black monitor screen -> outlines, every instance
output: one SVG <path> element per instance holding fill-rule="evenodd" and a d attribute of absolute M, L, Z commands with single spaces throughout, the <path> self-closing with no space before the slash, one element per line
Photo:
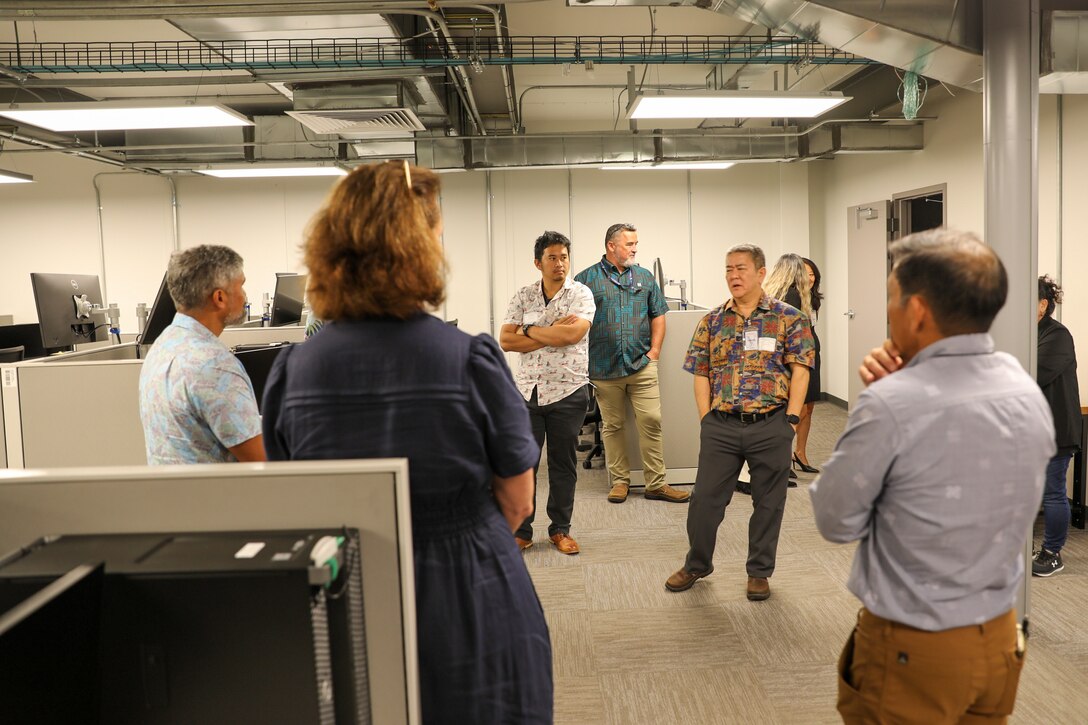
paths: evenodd
<path fill-rule="evenodd" d="M 85 295 L 88 302 L 101 306 L 103 302 L 98 275 L 91 275 L 31 273 L 31 281 L 40 325 L 43 346 L 50 350 L 69 348 L 76 343 L 95 341 L 93 318 L 78 316 L 75 298 Z"/>
<path fill-rule="evenodd" d="M 139 341 L 143 345 L 151 345 L 173 320 L 177 310 L 168 289 L 166 275 L 164 275 L 154 302 L 149 314 L 146 325 Z"/>
<path fill-rule="evenodd" d="M 298 324 L 301 320 L 306 286 L 308 275 L 304 274 L 281 274 L 277 276 L 275 292 L 272 307 L 270 326 L 274 327 Z"/>
<path fill-rule="evenodd" d="M 24 359 L 40 358 L 47 354 L 43 344 L 40 324 L 34 323 L 11 325 L 0 326 L 0 348 L 10 348 L 20 346 L 24 346 Z"/>
<path fill-rule="evenodd" d="M 260 411 L 263 404 L 263 395 L 267 379 L 273 364 L 280 351 L 290 345 L 282 343 L 274 343 L 267 345 L 237 346 L 234 350 L 234 354 L 242 364 L 251 380 L 259 410 Z"/>
<path fill-rule="evenodd" d="M 0 681 L 0 723 L 57 722 L 97 723 L 99 710 L 98 648 L 104 566 L 80 565 L 15 604 L 0 615 L 0 662 L 5 663 Z M 13 587 L 8 594 L 19 591 Z"/>

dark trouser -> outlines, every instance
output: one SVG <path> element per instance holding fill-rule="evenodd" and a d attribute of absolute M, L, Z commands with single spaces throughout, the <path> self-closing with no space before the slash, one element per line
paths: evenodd
<path fill-rule="evenodd" d="M 586 415 L 589 398 L 588 386 L 583 386 L 565 398 L 544 406 L 538 405 L 536 388 L 527 404 L 533 433 L 538 445 L 543 446 L 547 440 L 547 457 L 550 489 L 547 510 L 550 521 L 548 532 L 549 536 L 559 533 L 569 533 L 574 502 L 577 477 L 577 465 L 576 448 L 580 431 Z M 534 470 L 534 510 L 522 523 L 515 534 L 520 538 L 532 540 L 532 526 L 536 511 L 536 471 L 539 465 Z"/>
<path fill-rule="evenodd" d="M 774 571 L 778 541 L 786 498 L 793 432 L 783 410 L 762 421 L 747 424 L 713 409 L 702 419 L 698 471 L 688 510 L 687 527 L 690 548 L 685 565 L 686 571 L 703 574 L 712 570 L 717 531 L 732 497 L 742 465 L 746 460 L 749 468 L 754 510 L 749 522 L 749 546 L 746 572 L 753 577 L 769 577 Z"/>
<path fill-rule="evenodd" d="M 1066 487 L 1067 470 L 1072 454 L 1058 454 L 1050 460 L 1046 471 L 1044 491 L 1042 500 L 1044 513 L 1045 527 L 1043 547 L 1053 553 L 1059 553 L 1066 543 L 1070 518 L 1070 507 Z"/>
<path fill-rule="evenodd" d="M 839 660 L 838 709 L 846 725 L 867 725 L 871 723 L 910 723 L 976 725 L 1005 723 L 1013 710 L 1024 658 L 1024 652 L 1017 653 L 1016 617 L 1013 610 L 980 624 L 933 632 L 920 630 L 882 618 L 863 608 Z"/>

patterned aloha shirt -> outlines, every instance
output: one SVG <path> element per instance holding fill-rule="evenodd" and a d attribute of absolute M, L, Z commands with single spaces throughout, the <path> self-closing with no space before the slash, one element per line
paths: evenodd
<path fill-rule="evenodd" d="M 563 347 L 544 347 L 532 352 L 520 353 L 520 364 L 515 374 L 515 382 L 526 401 L 531 399 L 533 388 L 537 389 L 538 405 L 544 406 L 566 398 L 588 383 L 588 334 L 575 344 Z M 592 323 L 595 312 L 593 295 L 586 286 L 568 277 L 555 297 L 545 304 L 541 280 L 526 286 L 518 291 L 510 302 L 503 324 L 549 326 L 556 321 L 573 314 Z"/>
<path fill-rule="evenodd" d="M 683 367 L 688 372 L 711 379 L 711 409 L 735 413 L 752 413 L 765 412 L 779 407 L 789 401 L 790 363 L 800 363 L 811 369 L 815 363 L 815 350 L 810 321 L 800 310 L 764 294 L 747 321 L 735 309 L 735 303 L 732 299 L 708 313 L 697 325 Z"/>
<path fill-rule="evenodd" d="M 149 464 L 232 462 L 237 458 L 228 450 L 261 434 L 261 424 L 252 384 L 241 363 L 209 329 L 193 318 L 179 312 L 151 348 L 143 364 L 140 377 L 140 412 Z"/>
<path fill-rule="evenodd" d="M 590 366 L 590 379 L 615 379 L 635 374 L 649 363 L 648 353 L 651 341 L 650 321 L 668 311 L 667 303 L 651 272 L 636 265 L 620 271 L 602 255 L 601 261 L 576 275 L 575 279 L 588 287 L 592 292 L 596 308 L 596 314 L 589 334 Z"/>

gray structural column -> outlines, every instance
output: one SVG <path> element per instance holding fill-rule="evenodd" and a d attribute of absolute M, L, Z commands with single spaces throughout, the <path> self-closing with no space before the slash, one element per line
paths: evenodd
<path fill-rule="evenodd" d="M 1040 21 L 1038 0 L 989 0 L 983 4 L 984 56 L 984 77 L 985 239 L 1003 259 L 1009 274 L 1009 299 L 993 325 L 992 332 L 997 348 L 1015 355 L 1030 374 L 1035 375 L 1037 356 L 1037 333 L 1036 324 L 1038 248 L 1038 94 Z M 1026 629 L 1030 605 L 1031 538 L 1030 531 L 1024 556 L 1025 576 L 1016 603 L 1017 612 Z"/>

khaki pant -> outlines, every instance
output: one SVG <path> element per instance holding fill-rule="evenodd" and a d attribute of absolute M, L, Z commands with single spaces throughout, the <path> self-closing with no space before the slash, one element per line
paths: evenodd
<path fill-rule="evenodd" d="M 630 469 L 625 440 L 626 401 L 630 400 L 634 414 L 647 490 L 656 490 L 665 484 L 665 470 L 661 426 L 661 413 L 657 361 L 652 361 L 634 374 L 620 378 L 591 381 L 595 387 L 602 420 L 601 431 L 608 471 L 613 484 L 620 483 L 630 485 Z"/>
<path fill-rule="evenodd" d="M 857 626 L 847 642 L 839 661 L 838 709 L 847 725 L 864 723 L 938 725 L 955 723 L 992 725 L 1007 722 L 1007 716 L 1012 713 L 1024 658 L 1017 650 L 1016 617 L 1012 610 L 985 623 L 936 632 L 923 631 L 879 617 L 862 608 Z"/>

